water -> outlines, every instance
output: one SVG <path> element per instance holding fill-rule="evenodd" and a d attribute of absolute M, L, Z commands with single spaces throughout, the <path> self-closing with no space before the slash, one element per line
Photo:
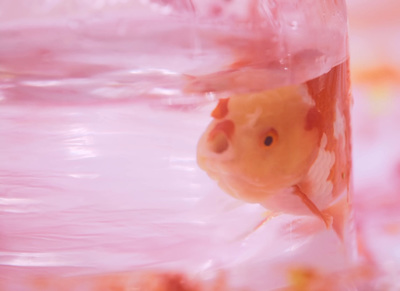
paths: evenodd
<path fill-rule="evenodd" d="M 313 224 L 316 218 L 284 215 L 274 218 L 255 231 L 265 216 L 265 209 L 257 204 L 249 204 L 232 198 L 220 189 L 196 164 L 196 145 L 211 119 L 209 115 L 220 97 L 239 92 L 255 91 L 305 81 L 318 76 L 346 59 L 343 53 L 309 51 L 304 43 L 289 58 L 280 58 L 287 53 L 278 49 L 281 42 L 267 38 L 272 29 L 254 31 L 245 25 L 239 26 L 235 32 L 227 33 L 227 25 L 190 20 L 190 14 L 180 18 L 156 14 L 140 15 L 140 11 L 134 16 L 101 16 L 87 20 L 76 18 L 58 22 L 49 21 L 8 24 L 1 30 L 0 67 L 0 290 L 58 290 L 64 285 L 71 290 L 79 290 L 89 277 L 118 272 L 184 272 L 207 282 L 218 281 L 221 273 L 228 277 L 227 290 L 263 290 L 281 287 L 286 284 L 285 272 L 290 265 L 317 265 L 332 273 L 346 267 L 347 261 L 334 232 L 321 229 L 314 234 L 300 235 L 298 230 Z M 250 52 L 256 53 L 256 59 L 269 64 L 268 68 L 249 66 L 250 70 L 229 71 L 226 65 Z M 249 75 L 256 77 L 251 86 L 240 80 Z M 57 283 L 58 277 L 77 278 Z M 317 254 L 325 260 L 322 264 Z"/>

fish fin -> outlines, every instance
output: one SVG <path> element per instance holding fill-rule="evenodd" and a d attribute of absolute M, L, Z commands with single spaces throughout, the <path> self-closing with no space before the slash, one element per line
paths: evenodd
<path fill-rule="evenodd" d="M 306 206 L 311 212 L 317 216 L 322 219 L 322 220 L 325 224 L 327 229 L 331 228 L 333 220 L 332 216 L 328 213 L 323 212 L 318 209 L 317 207 L 300 188 L 297 184 L 294 187 L 294 194 L 299 197 Z"/>
<path fill-rule="evenodd" d="M 211 116 L 216 119 L 223 119 L 229 113 L 228 104 L 230 98 L 222 98 L 220 99 L 219 99 L 218 103 L 214 110 L 212 111 Z"/>
<path fill-rule="evenodd" d="M 268 210 L 269 211 L 265 211 L 263 215 L 264 217 L 262 221 L 254 227 L 253 232 L 257 230 L 262 226 L 273 218 L 279 215 L 279 214 L 276 213 Z"/>
<path fill-rule="evenodd" d="M 332 227 L 335 232 L 341 241 L 343 242 L 345 238 L 346 224 L 347 224 L 350 213 L 349 205 L 347 200 L 347 196 L 343 196 L 340 200 L 336 202 L 328 208 L 327 207 L 326 212 L 330 214 L 333 219 Z"/>
<path fill-rule="evenodd" d="M 264 218 L 253 228 L 249 231 L 248 231 L 239 237 L 239 240 L 242 240 L 247 238 L 259 229 L 266 223 L 272 219 L 273 218 L 279 215 L 280 214 L 275 212 L 268 210 L 263 213 Z"/>

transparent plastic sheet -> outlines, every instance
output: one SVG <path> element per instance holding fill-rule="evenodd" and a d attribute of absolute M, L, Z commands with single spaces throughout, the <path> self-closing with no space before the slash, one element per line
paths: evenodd
<path fill-rule="evenodd" d="M 0 137 L 0 232 L 0 290 L 258 290 L 321 290 L 355 290 L 360 275 L 354 270 L 355 244 L 351 218 L 350 105 L 345 1 L 166 1 L 31 1 L 29 9 L 20 9 L 24 1 L 1 1 L 0 6 Z M 274 138 L 270 153 L 267 137 Z M 231 132 L 220 124 L 233 124 Z"/>

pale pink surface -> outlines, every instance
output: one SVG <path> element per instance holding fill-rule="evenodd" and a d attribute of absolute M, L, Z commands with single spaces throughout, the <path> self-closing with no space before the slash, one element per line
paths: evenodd
<path fill-rule="evenodd" d="M 354 202 L 359 235 L 367 251 L 368 263 L 378 269 L 378 276 L 370 288 L 374 290 L 399 290 L 400 262 L 400 217 L 399 213 L 400 205 L 399 193 L 400 137 L 398 127 L 400 112 L 400 61 L 398 51 L 400 47 L 399 37 L 400 19 L 400 4 L 397 0 L 374 1 L 349 0 L 350 45 L 352 58 L 353 85 L 353 92 L 355 100 L 352 123 L 354 136 L 353 149 L 355 195 Z"/>
<path fill-rule="evenodd" d="M 370 69 L 383 66 L 400 69 L 400 56 L 398 52 L 400 45 L 400 2 L 396 0 L 384 0 L 380 1 L 370 0 L 348 0 L 349 27 L 350 39 L 350 52 L 353 68 L 353 73 L 358 73 L 366 69 Z"/>
<path fill-rule="evenodd" d="M 251 40 L 245 27 L 224 39 L 228 29 L 214 30 L 218 22 L 206 25 L 194 33 L 195 22 L 190 22 L 194 12 L 190 1 L 168 1 L 118 2 L 101 6 L 98 2 L 53 2 L 51 7 L 37 1 L 31 3 L 33 11 L 19 9 L 23 1 L 4 1 L 0 4 L 2 21 L 0 56 L 0 209 L 0 278 L 6 290 L 30 290 L 28 278 L 31 274 L 62 275 L 83 275 L 116 271 L 181 270 L 205 280 L 213 280 L 220 270 L 228 270 L 230 290 L 238 290 L 243 287 L 260 290 L 282 287 L 286 283 L 285 272 L 290 265 L 310 264 L 326 272 L 340 272 L 349 265 L 333 233 L 315 225 L 315 218 L 284 215 L 275 218 L 252 233 L 264 216 L 265 209 L 258 205 L 244 203 L 229 197 L 198 168 L 195 158 L 196 143 L 209 121 L 209 113 L 215 104 L 215 96 L 186 95 L 182 93 L 185 78 L 181 74 L 208 73 L 216 72 L 235 60 L 235 48 L 241 53 L 242 44 Z M 323 73 L 346 59 L 346 52 L 341 45 L 346 32 L 334 30 L 345 19 L 339 15 L 328 22 L 332 35 L 318 34 L 322 17 L 307 31 L 296 28 L 307 23 L 307 18 L 292 20 L 298 7 L 288 4 L 286 8 L 289 13 L 282 27 L 294 36 L 286 43 L 285 51 L 276 50 L 269 56 L 272 60 L 290 51 L 296 52 L 312 48 L 322 52 L 322 57 L 304 74 L 291 73 L 285 66 L 269 74 L 284 73 L 283 83 L 300 82 Z M 219 10 L 224 1 L 219 1 L 209 10 L 210 1 L 194 1 L 199 19 L 215 16 L 218 21 L 229 19 L 235 25 L 248 20 L 253 6 L 242 6 L 240 1 L 232 1 L 230 9 Z M 311 14 L 323 8 L 308 1 L 301 1 L 301 7 Z M 312 40 L 304 41 L 302 33 L 321 35 Z M 185 15 L 184 20 L 169 17 L 177 14 Z M 334 35 L 336 42 L 328 43 L 326 37 Z M 272 30 L 266 29 L 267 36 L 273 36 Z M 280 16 L 280 10 L 269 19 Z M 271 29 L 276 29 L 272 20 Z"/>
<path fill-rule="evenodd" d="M 354 144 L 353 153 L 354 164 L 355 190 L 354 205 L 359 236 L 366 251 L 367 263 L 377 270 L 378 274 L 377 279 L 373 281 L 374 290 L 396 290 L 400 287 L 398 280 L 400 273 L 400 216 L 399 181 L 400 151 L 397 145 L 400 143 L 400 136 L 396 128 L 400 115 L 400 88 L 395 89 L 395 95 L 372 96 L 369 90 L 362 85 L 354 86 L 355 104 L 353 114 Z"/>

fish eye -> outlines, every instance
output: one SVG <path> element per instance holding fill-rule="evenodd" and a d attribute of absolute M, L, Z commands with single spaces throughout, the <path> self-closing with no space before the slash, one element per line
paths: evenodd
<path fill-rule="evenodd" d="M 262 134 L 262 142 L 264 147 L 270 147 L 275 144 L 278 140 L 278 134 L 276 130 L 274 129 L 270 129 L 268 130 Z"/>
<path fill-rule="evenodd" d="M 268 135 L 265 139 L 264 141 L 264 145 L 267 146 L 271 146 L 274 140 L 272 136 Z"/>

